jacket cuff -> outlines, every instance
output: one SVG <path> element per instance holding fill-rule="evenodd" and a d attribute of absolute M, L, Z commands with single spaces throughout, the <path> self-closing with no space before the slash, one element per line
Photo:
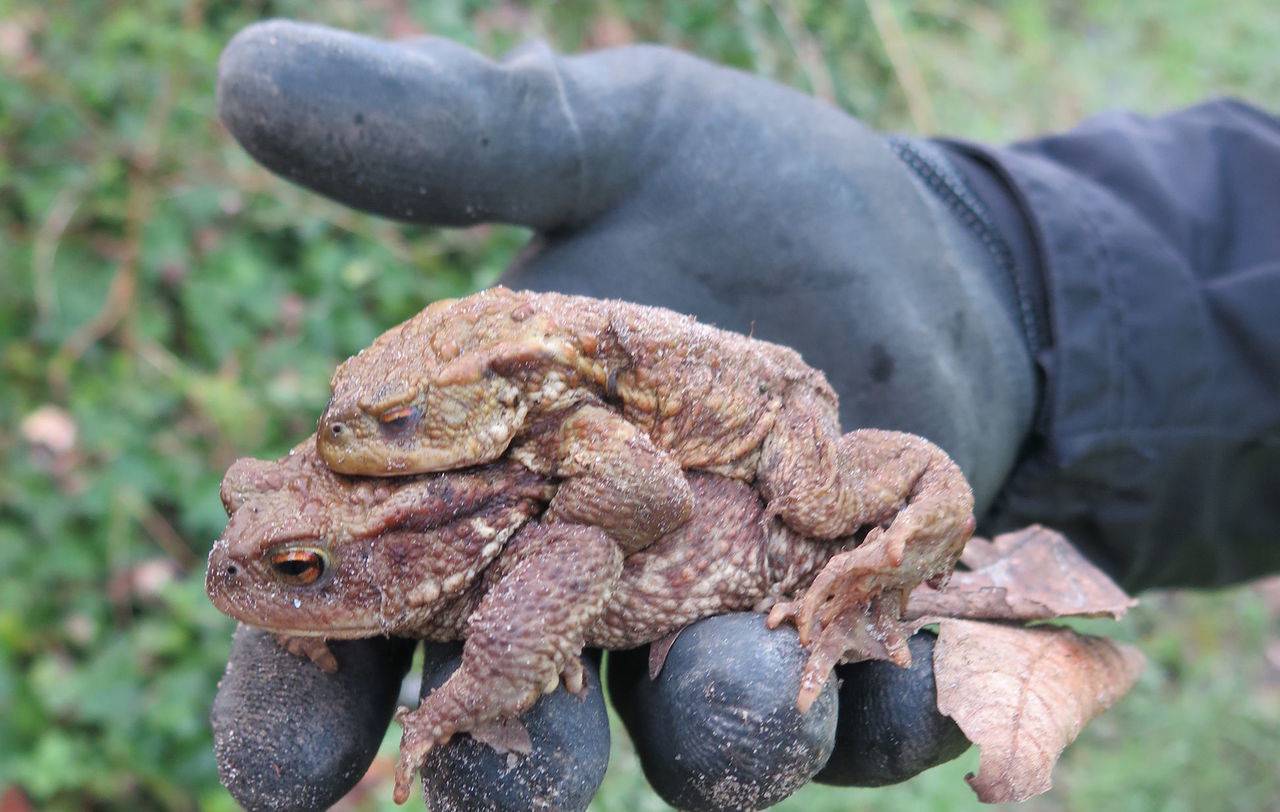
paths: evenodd
<path fill-rule="evenodd" d="M 1264 114 L 1233 102 L 1215 102 L 1155 120 L 1120 114 L 1098 117 L 1072 132 L 1002 148 L 963 147 L 992 166 L 1012 185 L 1030 223 L 1045 290 L 1047 340 L 1036 356 L 1045 384 L 1040 420 L 1029 446 L 984 524 L 993 532 L 1040 521 L 1061 530 L 1130 587 L 1212 585 L 1242 580 L 1280 568 L 1274 471 L 1280 469 L 1280 401 L 1274 388 L 1280 364 L 1280 336 L 1275 315 L 1280 305 L 1280 245 L 1272 214 L 1280 203 L 1280 124 Z"/>

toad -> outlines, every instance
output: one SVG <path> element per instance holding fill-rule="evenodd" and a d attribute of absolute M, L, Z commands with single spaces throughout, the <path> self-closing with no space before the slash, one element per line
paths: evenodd
<path fill-rule="evenodd" d="M 695 499 L 685 471 L 707 472 L 752 484 L 766 501 L 765 519 L 776 516 L 804 537 L 835 540 L 869 527 L 886 525 L 857 550 L 832 558 L 820 580 L 799 604 L 779 608 L 773 620 L 792 619 L 806 640 L 816 632 L 827 650 L 854 645 L 850 623 L 836 621 L 848 611 L 858 612 L 866 599 L 866 574 L 908 566 L 910 548 L 959 551 L 973 529 L 973 496 L 959 468 L 940 448 L 912 434 L 869 429 L 840 433 L 837 397 L 823 375 L 789 348 L 712 327 L 671 311 L 619 301 L 493 288 L 461 299 L 440 301 L 379 337 L 372 345 L 340 366 L 332 380 L 332 395 L 316 434 L 318 454 L 339 473 L 382 477 L 454 469 L 492 461 L 505 453 L 559 485 L 541 522 L 589 525 L 605 530 L 625 555 L 641 549 L 689 520 Z M 917 582 L 949 573 L 954 558 L 911 556 L 910 561 L 928 561 L 927 570 L 910 574 Z"/>
<path fill-rule="evenodd" d="M 785 611 L 790 599 L 816 586 L 833 556 L 857 555 L 876 540 L 852 536 L 834 541 L 808 539 L 769 515 L 764 499 L 742 480 L 699 471 L 687 477 L 693 504 L 690 520 L 644 549 L 627 554 L 599 527 L 538 518 L 557 494 L 554 481 L 510 459 L 467 470 L 394 478 L 353 478 L 332 473 L 307 440 L 281 461 L 240 460 L 226 473 L 221 493 L 230 521 L 210 553 L 206 588 L 216 607 L 240 621 L 276 633 L 293 650 L 332 668 L 324 640 L 396 635 L 435 640 L 465 640 L 461 667 L 414 710 L 398 713 L 403 729 L 396 798 L 407 797 L 412 776 L 431 749 L 461 732 L 513 746 L 511 721 L 562 681 L 571 690 L 582 690 L 581 650 L 585 645 L 621 650 L 657 640 L 702 617 L 745 609 Z M 943 562 L 953 567 L 957 550 L 915 544 L 906 550 L 900 567 L 863 570 L 861 611 L 844 615 L 860 658 L 891 658 L 905 648 L 906 629 L 899 623 L 904 595 Z M 802 712 L 815 699 L 845 647 L 814 644 L 796 701 Z M 878 525 L 867 536 L 884 533 Z"/>

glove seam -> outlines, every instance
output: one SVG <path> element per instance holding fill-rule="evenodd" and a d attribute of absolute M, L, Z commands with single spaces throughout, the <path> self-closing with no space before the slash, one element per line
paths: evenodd
<path fill-rule="evenodd" d="M 908 137 L 897 135 L 891 135 L 886 138 L 890 149 L 979 241 L 1010 280 L 1017 300 L 1019 320 L 1034 359 L 1046 345 L 1044 328 L 1023 278 L 1016 267 L 1013 251 L 995 224 L 986 207 L 960 176 L 940 160 L 926 154 Z"/>
<path fill-rule="evenodd" d="M 587 197 L 587 189 L 585 145 L 581 128 L 573 105 L 570 101 L 566 80 L 557 55 L 548 52 L 549 72 L 553 80 L 558 105 L 573 139 L 576 182 L 572 212 L 565 218 L 566 222 L 577 223 Z"/>

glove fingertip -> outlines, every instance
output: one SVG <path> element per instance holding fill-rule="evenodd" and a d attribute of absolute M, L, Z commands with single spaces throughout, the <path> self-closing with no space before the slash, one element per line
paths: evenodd
<path fill-rule="evenodd" d="M 657 793 L 670 805 L 687 810 L 757 809 L 777 803 L 808 782 L 827 760 L 834 744 L 837 694 L 830 680 L 804 715 L 795 708 L 800 676 L 808 655 L 791 628 L 768 630 L 760 613 L 739 613 L 704 619 L 684 629 L 671 647 L 657 680 L 649 680 L 647 649 L 611 653 L 608 674 L 610 696 L 630 734 L 646 776 Z"/>
<path fill-rule="evenodd" d="M 563 686 L 543 697 L 519 719 L 528 732 L 532 748 L 528 755 L 501 753 L 467 735 L 455 736 L 448 744 L 432 751 L 423 768 L 423 790 L 429 810 L 526 810 L 530 809 L 585 810 L 604 778 L 610 751 L 609 723 L 600 682 L 598 657 L 583 655 L 584 693 L 580 696 L 569 693 Z M 421 695 L 425 696 L 444 682 L 460 664 L 462 644 L 427 644 Z"/>
<path fill-rule="evenodd" d="M 839 713 L 834 750 L 827 764 L 814 778 L 816 782 L 840 786 L 878 787 L 903 782 L 928 769 L 956 758 L 968 749 L 970 744 L 954 721 L 937 710 L 932 658 L 936 636 L 923 630 L 910 639 L 912 665 L 904 670 L 888 662 L 870 661 L 838 666 L 835 671 L 840 680 Z"/>
<path fill-rule="evenodd" d="M 242 626 L 236 632 L 226 672 L 220 682 L 210 715 L 220 781 L 243 808 L 253 810 L 324 810 L 341 798 L 359 781 L 374 758 L 390 720 L 402 679 L 414 649 L 411 641 L 384 638 L 331 643 L 340 670 L 330 675 L 308 661 L 286 652 L 267 632 Z"/>

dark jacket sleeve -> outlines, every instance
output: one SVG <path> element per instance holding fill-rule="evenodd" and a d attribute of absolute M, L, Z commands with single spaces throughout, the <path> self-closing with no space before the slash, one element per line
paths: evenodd
<path fill-rule="evenodd" d="M 948 141 L 945 146 L 983 164 L 1005 184 L 1030 229 L 1034 271 L 1043 285 L 1044 336 L 1034 337 L 1044 388 L 1036 432 L 984 525 L 989 533 L 1040 521 L 1064 531 L 1131 588 L 1225 584 L 1280 571 L 1280 121 L 1256 108 L 1223 99 L 1157 118 L 1107 113 L 1067 133 L 993 149 Z"/>

